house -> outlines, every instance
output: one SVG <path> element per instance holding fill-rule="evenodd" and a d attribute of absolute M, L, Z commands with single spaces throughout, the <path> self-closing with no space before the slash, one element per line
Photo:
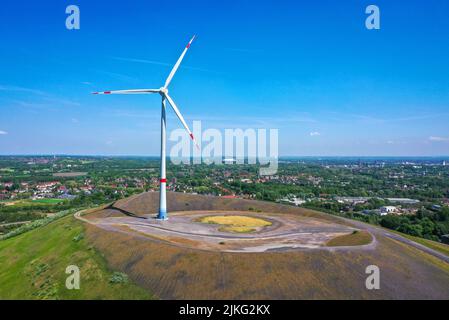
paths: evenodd
<path fill-rule="evenodd" d="M 296 206 L 299 206 L 307 202 L 306 201 L 306 200 L 301 199 L 294 197 L 290 198 L 284 198 L 279 200 L 279 202 L 291 203 L 292 204 Z"/>
<path fill-rule="evenodd" d="M 349 203 L 353 205 L 359 204 L 363 204 L 367 202 L 371 198 L 369 197 L 335 197 L 338 203 Z"/>
<path fill-rule="evenodd" d="M 233 158 L 226 158 L 222 160 L 223 164 L 232 164 L 236 163 L 236 160 Z"/>
<path fill-rule="evenodd" d="M 92 192 L 91 193 L 92 189 L 92 186 L 82 186 L 78 188 L 86 194 L 91 194 Z"/>
<path fill-rule="evenodd" d="M 46 182 L 38 183 L 36 186 L 37 189 L 41 191 L 44 190 L 48 189 L 53 187 L 59 183 L 58 181 L 52 181 L 50 182 Z"/>
<path fill-rule="evenodd" d="M 403 198 L 386 198 L 389 202 L 393 203 L 406 204 L 410 204 L 410 205 L 419 203 L 420 201 L 415 199 Z"/>
<path fill-rule="evenodd" d="M 388 214 L 395 213 L 399 210 L 396 209 L 398 208 L 394 206 L 384 206 L 380 208 L 380 215 L 383 216 Z"/>

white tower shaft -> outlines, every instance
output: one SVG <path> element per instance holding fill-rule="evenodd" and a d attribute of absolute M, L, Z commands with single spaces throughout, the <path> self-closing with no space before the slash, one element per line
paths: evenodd
<path fill-rule="evenodd" d="M 166 101 L 165 97 L 162 97 L 161 116 L 161 153 L 160 176 L 160 199 L 159 212 L 157 218 L 161 220 L 167 220 L 166 195 Z"/>

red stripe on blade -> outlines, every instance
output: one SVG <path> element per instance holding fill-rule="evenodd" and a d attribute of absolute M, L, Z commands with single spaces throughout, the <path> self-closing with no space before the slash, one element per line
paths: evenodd
<path fill-rule="evenodd" d="M 194 137 L 192 133 L 191 132 L 190 136 L 193 141 L 194 139 Z"/>
<path fill-rule="evenodd" d="M 167 180 L 165 179 L 160 179 L 161 184 L 162 183 L 166 183 Z"/>
<path fill-rule="evenodd" d="M 111 94 L 111 91 L 105 91 L 104 94 Z"/>

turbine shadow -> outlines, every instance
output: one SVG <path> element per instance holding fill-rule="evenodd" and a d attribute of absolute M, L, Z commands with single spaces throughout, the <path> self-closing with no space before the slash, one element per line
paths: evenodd
<path fill-rule="evenodd" d="M 114 204 L 110 204 L 106 209 L 116 210 L 130 217 L 141 219 L 148 219 L 145 217 L 139 216 L 133 213 L 120 208 L 114 206 Z"/>

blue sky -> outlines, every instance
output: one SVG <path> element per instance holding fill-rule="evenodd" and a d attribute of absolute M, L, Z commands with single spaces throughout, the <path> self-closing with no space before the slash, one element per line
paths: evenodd
<path fill-rule="evenodd" d="M 90 96 L 91 91 L 161 86 L 186 43 L 194 33 L 198 36 L 171 84 L 170 92 L 188 121 L 201 120 L 203 128 L 279 128 L 279 155 L 348 155 L 362 156 L 385 155 L 449 155 L 449 19 L 449 2 L 444 0 L 408 1 L 397 0 L 297 1 L 91 1 L 40 1 L 2 0 L 0 14 L 0 154 L 70 154 L 157 155 L 159 150 L 160 96 Z M 381 30 L 366 30 L 365 25 L 365 8 L 370 4 L 377 4 L 381 11 Z M 81 29 L 69 31 L 65 27 L 65 7 L 71 4 L 79 5 L 81 13 Z M 168 110 L 168 130 L 176 129 L 181 125 Z"/>

